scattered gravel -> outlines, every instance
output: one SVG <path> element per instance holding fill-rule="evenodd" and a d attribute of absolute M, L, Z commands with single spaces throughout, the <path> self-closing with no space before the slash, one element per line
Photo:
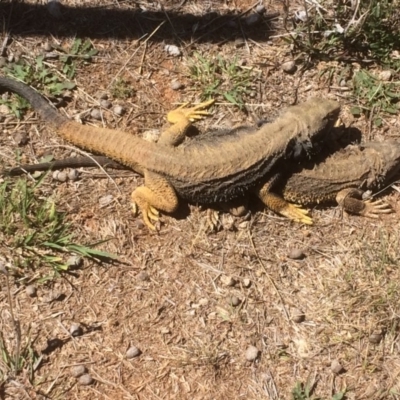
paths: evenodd
<path fill-rule="evenodd" d="M 94 108 L 90 113 L 90 114 L 93 119 L 100 120 L 102 119 L 102 114 L 100 110 L 96 108 Z"/>
<path fill-rule="evenodd" d="M 390 81 L 392 77 L 393 74 L 391 70 L 385 70 L 380 72 L 379 76 L 382 81 Z"/>
<path fill-rule="evenodd" d="M 331 368 L 332 372 L 336 374 L 340 374 L 340 373 L 344 372 L 344 368 L 343 367 L 337 359 L 334 359 L 331 364 Z"/>
<path fill-rule="evenodd" d="M 143 271 L 141 271 L 136 275 L 136 279 L 140 281 L 149 281 L 150 279 L 150 278 L 149 274 L 145 271 L 141 270 Z"/>
<path fill-rule="evenodd" d="M 295 62 L 293 61 L 287 61 L 281 65 L 282 70 L 287 73 L 291 74 L 295 72 L 296 72 L 297 68 Z"/>
<path fill-rule="evenodd" d="M 68 179 L 72 181 L 76 181 L 79 177 L 79 171 L 75 169 L 72 169 L 68 171 L 67 176 L 68 174 Z"/>
<path fill-rule="evenodd" d="M 83 375 L 87 373 L 87 369 L 85 366 L 81 365 L 78 365 L 71 368 L 71 374 L 74 378 L 78 378 Z"/>
<path fill-rule="evenodd" d="M 260 4 L 256 6 L 255 11 L 260 14 L 264 13 L 266 9 L 264 5 L 262 4 Z"/>
<path fill-rule="evenodd" d="M 130 359 L 137 357 L 142 353 L 140 349 L 134 346 L 132 346 L 127 350 L 126 355 L 127 358 Z"/>
<path fill-rule="evenodd" d="M 236 283 L 235 279 L 233 277 L 225 275 L 222 275 L 220 278 L 221 282 L 226 286 L 231 287 L 235 285 Z"/>
<path fill-rule="evenodd" d="M 70 329 L 70 333 L 73 337 L 77 337 L 82 335 L 83 334 L 83 330 L 79 323 L 72 323 Z"/>
<path fill-rule="evenodd" d="M 292 308 L 291 311 L 291 317 L 294 322 L 299 323 L 303 322 L 305 319 L 305 313 L 300 310 L 296 308 Z"/>
<path fill-rule="evenodd" d="M 52 175 L 52 178 L 57 181 L 60 182 L 66 182 L 68 178 L 67 173 L 64 171 L 54 171 Z"/>
<path fill-rule="evenodd" d="M 383 337 L 382 333 L 379 331 L 375 331 L 377 332 L 373 332 L 369 337 L 369 342 L 373 344 L 379 344 L 381 341 Z"/>
<path fill-rule="evenodd" d="M 125 113 L 125 109 L 121 105 L 117 105 L 113 107 L 113 111 L 116 115 L 120 116 L 124 114 Z"/>
<path fill-rule="evenodd" d="M 299 249 L 295 248 L 290 250 L 287 255 L 288 258 L 296 260 L 300 260 L 304 258 L 305 256 L 305 255 L 302 249 Z"/>
<path fill-rule="evenodd" d="M 259 13 L 254 13 L 244 18 L 244 23 L 248 26 L 252 26 L 258 23 L 261 19 L 261 17 Z"/>
<path fill-rule="evenodd" d="M 164 49 L 169 55 L 174 56 L 176 57 L 181 55 L 181 51 L 180 50 L 177 46 L 173 45 L 165 45 Z"/>
<path fill-rule="evenodd" d="M 176 91 L 182 89 L 184 85 L 179 81 L 177 80 L 173 80 L 171 83 L 171 89 Z"/>
<path fill-rule="evenodd" d="M 79 384 L 84 385 L 84 386 L 91 385 L 94 381 L 90 374 L 85 374 L 81 376 L 80 376 L 78 380 Z"/>
<path fill-rule="evenodd" d="M 37 289 L 36 288 L 34 285 L 30 285 L 26 286 L 25 290 L 27 295 L 31 297 L 35 297 L 37 293 Z"/>
<path fill-rule="evenodd" d="M 229 300 L 230 305 L 233 305 L 231 306 L 236 307 L 240 305 L 241 304 L 241 300 L 236 296 L 231 296 Z"/>
<path fill-rule="evenodd" d="M 257 348 L 257 347 L 251 345 L 246 349 L 245 356 L 246 360 L 249 361 L 255 361 L 258 357 L 260 352 Z"/>
<path fill-rule="evenodd" d="M 243 285 L 245 288 L 249 288 L 251 285 L 251 280 L 247 278 L 243 279 Z"/>
<path fill-rule="evenodd" d="M 83 259 L 83 258 L 77 255 L 73 255 L 67 259 L 66 264 L 70 267 L 75 268 L 79 268 L 81 265 L 82 267 Z"/>
<path fill-rule="evenodd" d="M 27 144 L 29 140 L 29 137 L 26 132 L 18 132 L 14 135 L 14 139 L 17 145 L 19 146 L 23 146 Z"/>
<path fill-rule="evenodd" d="M 100 102 L 101 107 L 106 108 L 104 109 L 108 109 L 111 108 L 112 104 L 111 101 L 110 101 L 106 99 L 102 99 Z"/>

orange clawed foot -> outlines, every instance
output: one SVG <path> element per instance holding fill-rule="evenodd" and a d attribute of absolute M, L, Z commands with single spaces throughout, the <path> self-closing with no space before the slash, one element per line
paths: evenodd
<path fill-rule="evenodd" d="M 312 218 L 308 215 L 308 211 L 302 208 L 298 205 L 297 205 L 289 203 L 287 205 L 278 212 L 282 215 L 296 222 L 303 223 L 303 224 L 312 225 L 313 223 Z"/>
<path fill-rule="evenodd" d="M 171 111 L 167 115 L 167 119 L 170 123 L 174 124 L 178 122 L 183 118 L 190 120 L 192 122 L 199 120 L 206 116 L 211 115 L 207 111 L 203 111 L 203 109 L 207 108 L 216 101 L 212 99 L 205 102 L 199 104 L 189 108 L 185 107 L 190 103 L 185 103 L 176 109 Z"/>
<path fill-rule="evenodd" d="M 150 221 L 155 221 L 156 223 L 159 219 L 159 211 L 147 203 L 139 204 L 138 203 L 133 201 L 132 204 L 132 208 L 134 215 L 137 215 L 139 210 L 141 211 L 142 215 L 143 221 L 148 228 L 153 231 L 157 230 L 153 223 Z"/>

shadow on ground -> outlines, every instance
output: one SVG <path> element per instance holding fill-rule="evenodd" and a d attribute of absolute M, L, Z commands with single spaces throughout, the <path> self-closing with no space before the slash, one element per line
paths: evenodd
<path fill-rule="evenodd" d="M 156 11 L 144 11 L 138 8 L 134 9 L 117 9 L 103 6 L 93 7 L 70 7 L 66 4 L 60 5 L 60 18 L 50 15 L 48 8 L 45 4 L 39 5 L 8 1 L 3 0 L 0 5 L 0 17 L 5 31 L 14 35 L 34 36 L 35 35 L 46 36 L 50 34 L 61 37 L 117 38 L 138 39 L 153 32 L 158 28 L 157 32 L 150 39 L 154 41 L 189 40 L 199 42 L 222 42 L 245 36 L 246 38 L 261 42 L 266 41 L 273 32 L 271 25 L 272 15 L 266 15 L 256 14 L 250 26 L 244 18 L 250 14 L 243 15 L 238 12 L 226 14 L 212 12 L 199 16 L 182 12 L 178 8 L 174 10 Z"/>

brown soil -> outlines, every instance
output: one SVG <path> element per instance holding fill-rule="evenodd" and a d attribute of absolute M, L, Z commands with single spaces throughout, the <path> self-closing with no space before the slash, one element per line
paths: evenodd
<path fill-rule="evenodd" d="M 95 248 L 120 255 L 121 263 L 96 263 L 85 260 L 81 269 L 40 285 L 35 280 L 46 273 L 27 271 L 23 281 L 9 279 L 15 317 L 21 323 L 22 347 L 29 343 L 38 361 L 33 372 L 27 367 L 15 377 L 0 358 L 0 399 L 307 399 L 291 395 L 298 382 L 314 387 L 314 398 L 332 399 L 334 394 L 347 389 L 346 399 L 400 399 L 400 346 L 398 328 L 400 308 L 399 236 L 400 195 L 393 189 L 382 198 L 394 207 L 395 213 L 374 221 L 343 214 L 339 208 L 312 209 L 315 226 L 304 227 L 266 211 L 255 212 L 248 221 L 222 214 L 223 230 L 213 234 L 205 233 L 205 212 L 194 206 L 183 207 L 177 218 L 163 216 L 159 233 L 150 233 L 130 211 L 130 192 L 143 181 L 132 172 L 111 172 L 112 180 L 96 169 L 87 169 L 76 182 L 58 183 L 47 176 L 40 195 L 56 195 L 58 210 L 64 210 L 74 227 L 77 243 L 95 243 L 107 240 Z M 341 71 L 340 63 L 321 62 L 290 75 L 280 69 L 283 62 L 292 60 L 291 48 L 279 38 L 284 35 L 281 2 L 265 0 L 266 12 L 259 23 L 249 26 L 244 23 L 234 26 L 228 22 L 241 12 L 253 13 L 254 3 L 246 0 L 228 1 L 147 2 L 65 1 L 60 20 L 50 16 L 45 6 L 33 8 L 34 1 L 13 5 L 4 1 L 0 8 L 4 30 L 12 39 L 5 49 L 6 55 L 17 54 L 30 58 L 41 52 L 46 41 L 68 47 L 76 37 L 89 38 L 99 52 L 88 65 L 80 64 L 74 79 L 78 87 L 66 101 L 64 111 L 71 117 L 78 115 L 87 123 L 102 124 L 90 117 L 90 111 L 98 106 L 99 92 L 107 92 L 113 105 L 120 104 L 127 111 L 121 116 L 103 109 L 103 124 L 138 134 L 163 127 L 167 111 L 186 101 L 199 101 L 200 89 L 188 72 L 187 61 L 195 51 L 209 57 L 219 54 L 228 59 L 237 56 L 241 62 L 258 73 L 244 113 L 219 97 L 212 116 L 196 124 L 201 131 L 214 127 L 235 125 L 273 116 L 283 107 L 316 94 L 339 99 L 343 105 L 343 120 L 360 128 L 367 140 L 398 136 L 400 117 L 385 121 L 385 129 L 373 129 L 369 121 L 353 118 L 347 111 L 352 104 L 347 92 L 332 84 L 321 71 Z M 34 162 L 45 152 L 61 158 L 72 153 L 30 110 L 20 123 L 13 115 L 1 116 L 0 156 L 4 167 L 18 164 L 17 150 L 23 161 Z M 6 348 L 15 349 L 17 335 L 12 321 L 5 277 L 0 273 L 0 327 Z M 118 76 L 131 84 L 134 93 L 125 100 L 113 97 L 110 89 Z M 71 374 L 72 367 L 83 364 L 95 381 L 91 386 L 81 385 Z M 246 361 L 245 352 L 251 344 L 261 351 L 255 361 Z M 23 289 L 28 282 L 38 285 L 38 297 L 30 298 Z M 179 57 L 169 56 L 163 47 L 176 44 L 183 54 Z M 125 354 L 132 345 L 140 349 L 142 355 L 129 360 Z M 69 330 L 72 323 L 80 323 L 84 334 L 73 337 Z M 27 145 L 17 146 L 16 136 L 26 132 L 30 139 Z M 296 248 L 304 251 L 305 259 L 295 260 L 289 256 Z M 11 258 L 13 250 L 0 241 L 0 253 Z M 179 90 L 170 89 L 174 79 L 185 85 Z M 111 195 L 113 200 L 104 206 L 100 200 Z M 295 11 L 297 2 L 292 2 L 290 13 Z"/>

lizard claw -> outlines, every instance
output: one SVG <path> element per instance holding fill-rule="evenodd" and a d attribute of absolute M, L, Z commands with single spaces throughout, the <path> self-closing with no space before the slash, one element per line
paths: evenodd
<path fill-rule="evenodd" d="M 382 200 L 373 201 L 369 200 L 365 201 L 364 202 L 365 207 L 364 209 L 361 213 L 363 216 L 376 219 L 379 218 L 380 214 L 388 214 L 393 212 L 393 210 L 391 206 L 387 203 Z"/>
<path fill-rule="evenodd" d="M 214 232 L 218 231 L 221 225 L 221 221 L 220 220 L 218 211 L 217 211 L 210 208 L 208 210 L 207 208 L 206 221 L 206 232 Z"/>
<path fill-rule="evenodd" d="M 209 107 L 216 100 L 212 99 L 189 108 L 185 107 L 190 103 L 185 103 L 176 109 L 171 111 L 167 115 L 167 120 L 171 123 L 176 123 L 184 117 L 192 122 L 199 120 L 206 116 L 211 115 L 207 111 L 203 111 L 203 109 Z"/>
<path fill-rule="evenodd" d="M 148 204 L 139 206 L 136 202 L 132 202 L 132 207 L 133 213 L 135 216 L 137 215 L 139 210 L 142 212 L 142 217 L 145 224 L 150 230 L 155 231 L 157 230 L 153 223 L 150 221 L 155 221 L 156 223 L 159 219 L 159 213 L 157 209 Z"/>
<path fill-rule="evenodd" d="M 311 225 L 314 223 L 313 222 L 312 218 L 308 215 L 308 211 L 302 208 L 299 205 L 293 204 L 288 203 L 284 208 L 279 211 L 280 214 L 296 222 L 302 223 L 304 224 Z"/>

